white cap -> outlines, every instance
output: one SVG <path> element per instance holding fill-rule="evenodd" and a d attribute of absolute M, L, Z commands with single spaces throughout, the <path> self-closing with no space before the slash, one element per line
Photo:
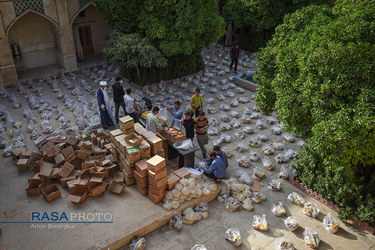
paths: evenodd
<path fill-rule="evenodd" d="M 105 81 L 101 81 L 100 84 L 100 86 L 104 87 L 107 86 L 107 82 Z"/>

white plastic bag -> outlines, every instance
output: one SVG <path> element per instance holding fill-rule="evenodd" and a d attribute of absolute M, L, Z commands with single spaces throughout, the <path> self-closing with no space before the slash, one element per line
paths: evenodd
<path fill-rule="evenodd" d="M 165 122 L 168 120 L 168 112 L 165 108 L 161 108 L 159 111 L 158 115 L 159 119 Z"/>
<path fill-rule="evenodd" d="M 306 245 L 313 249 L 319 247 L 320 239 L 318 233 L 316 231 L 309 227 L 306 227 L 304 233 L 304 238 Z"/>
<path fill-rule="evenodd" d="M 253 228 L 258 229 L 262 231 L 268 231 L 268 228 L 266 216 L 264 213 L 262 216 L 258 215 L 254 215 L 253 218 L 253 222 L 252 224 Z"/>
<path fill-rule="evenodd" d="M 236 228 L 230 228 L 226 231 L 225 235 L 225 239 L 233 245 L 237 247 L 239 247 L 240 246 L 242 242 L 241 241 L 241 236 L 240 231 Z"/>
<path fill-rule="evenodd" d="M 311 202 L 306 202 L 304 205 L 303 213 L 308 216 L 314 218 L 318 216 L 320 212 L 320 210 L 319 208 L 315 203 Z"/>
<path fill-rule="evenodd" d="M 277 202 L 279 203 L 275 205 L 276 204 L 272 204 L 271 209 L 272 213 L 277 216 L 279 216 L 277 217 L 281 216 L 286 213 L 286 211 L 282 203 L 281 202 Z"/>
<path fill-rule="evenodd" d="M 288 229 L 290 231 L 295 231 L 299 226 L 299 224 L 297 220 L 292 216 L 291 216 L 286 219 L 285 218 L 284 224 Z"/>
<path fill-rule="evenodd" d="M 339 228 L 339 224 L 338 219 L 331 213 L 333 212 L 329 212 L 324 218 L 323 221 L 323 225 L 326 231 L 327 231 L 334 234 L 335 233 L 336 233 Z"/>

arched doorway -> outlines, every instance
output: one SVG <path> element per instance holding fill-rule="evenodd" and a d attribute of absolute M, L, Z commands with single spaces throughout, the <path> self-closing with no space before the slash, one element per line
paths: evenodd
<path fill-rule="evenodd" d="M 21 57 L 18 59 L 14 59 L 17 71 L 58 64 L 57 52 L 59 51 L 60 45 L 60 40 L 58 34 L 58 29 L 57 25 L 43 16 L 33 11 L 29 11 L 14 21 L 8 31 L 8 39 L 9 43 L 16 42 L 19 46 Z"/>
<path fill-rule="evenodd" d="M 77 60 L 82 61 L 90 57 L 94 56 L 103 55 L 103 49 L 107 46 L 107 42 L 109 39 L 110 31 L 110 27 L 106 24 L 104 20 L 99 14 L 93 4 L 88 4 L 85 8 L 81 9 L 73 18 L 72 26 L 75 43 L 76 50 Z"/>

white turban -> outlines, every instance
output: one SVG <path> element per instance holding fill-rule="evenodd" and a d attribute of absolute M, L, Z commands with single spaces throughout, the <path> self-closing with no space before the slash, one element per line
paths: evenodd
<path fill-rule="evenodd" d="M 101 81 L 100 84 L 100 86 L 104 87 L 107 86 L 107 82 L 105 81 Z"/>

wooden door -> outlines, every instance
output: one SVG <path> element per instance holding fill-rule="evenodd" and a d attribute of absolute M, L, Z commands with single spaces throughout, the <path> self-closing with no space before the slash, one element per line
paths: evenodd
<path fill-rule="evenodd" d="M 78 27 L 79 32 L 79 36 L 83 54 L 84 57 L 89 56 L 94 54 L 93 47 L 92 39 L 91 28 L 90 26 L 80 26 L 82 27 Z"/>

